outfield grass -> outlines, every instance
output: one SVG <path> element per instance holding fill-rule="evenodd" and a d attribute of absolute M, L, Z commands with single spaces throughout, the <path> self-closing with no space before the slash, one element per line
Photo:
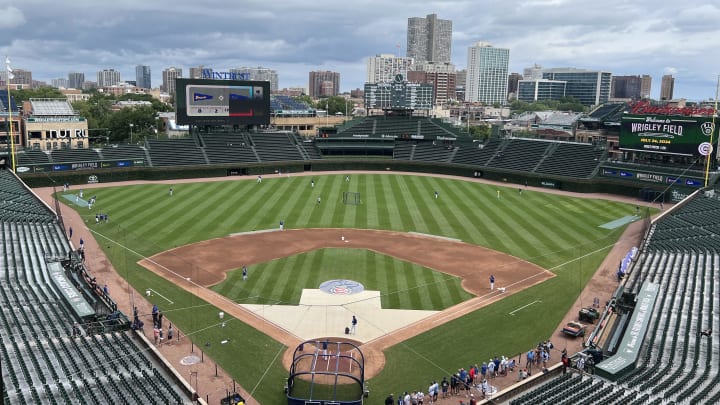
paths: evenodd
<path fill-rule="evenodd" d="M 461 279 L 428 268 L 363 249 L 325 248 L 272 261 L 254 266 L 250 270 L 253 275 L 243 282 L 241 268 L 230 272 L 225 281 L 212 287 L 213 290 L 237 303 L 250 304 L 271 304 L 296 305 L 300 302 L 302 289 L 317 289 L 322 282 L 334 279 L 348 279 L 362 283 L 366 290 L 380 291 L 382 308 L 391 309 L 442 310 L 473 297 L 461 287 Z"/>
<path fill-rule="evenodd" d="M 171 307 L 158 301 L 169 319 L 191 335 L 197 344 L 212 343 L 202 348 L 261 402 L 267 404 L 282 403 L 281 380 L 287 376 L 280 362 L 283 346 L 239 321 L 231 321 L 222 329 L 217 323 L 217 310 L 135 264 L 138 255 L 149 256 L 176 246 L 239 232 L 276 228 L 279 221 L 284 220 L 287 228 L 345 227 L 412 231 L 455 238 L 514 255 L 554 271 L 558 277 L 444 325 L 440 326 L 388 350 L 386 366 L 382 374 L 370 382 L 373 392 L 383 396 L 390 392 L 426 388 L 430 380 L 496 355 L 511 355 L 525 350 L 552 335 L 555 328 L 624 229 L 605 230 L 600 225 L 634 213 L 634 206 L 617 202 L 576 198 L 494 186 L 459 180 L 419 176 L 387 175 L 352 175 L 348 184 L 344 174 L 315 176 L 315 188 L 310 187 L 310 177 L 266 177 L 260 185 L 255 180 L 177 184 L 172 198 L 165 184 L 128 186 L 92 190 L 98 201 L 93 210 L 79 209 L 91 229 L 108 238 L 96 236 L 120 274 L 140 291 L 151 285 L 175 302 Z M 360 192 L 363 204 L 356 206 L 343 205 L 341 201 L 342 191 Z M 110 213 L 110 223 L 94 225 L 94 212 Z M 211 344 L 229 337 L 230 344 Z M 534 302 L 525 309 L 509 315 L 515 309 Z M 316 207 L 317 196 L 322 198 L 322 206 Z M 279 283 L 287 284 L 288 279 L 277 277 Z M 263 293 L 264 299 L 271 299 L 273 293 Z M 439 198 L 432 196 L 437 189 Z"/>

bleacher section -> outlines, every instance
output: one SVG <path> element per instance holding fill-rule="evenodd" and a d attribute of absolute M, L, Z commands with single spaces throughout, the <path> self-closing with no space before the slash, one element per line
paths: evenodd
<path fill-rule="evenodd" d="M 562 405 L 585 404 L 644 404 L 647 397 L 639 395 L 635 391 L 622 388 L 610 383 L 587 376 L 575 373 L 568 373 L 555 378 L 511 401 L 510 405 L 534 405 L 555 404 Z"/>
<path fill-rule="evenodd" d="M 142 159 L 147 162 L 147 157 L 145 149 L 134 145 L 118 145 L 116 146 L 108 147 L 104 148 L 99 151 L 103 160 L 131 160 Z"/>
<path fill-rule="evenodd" d="M 66 259 L 71 248 L 53 213 L 44 205 L 10 172 L 0 168 L 0 192 L 5 200 L 22 200 L 27 209 L 22 211 L 8 211 L 3 207 L 0 217 L 0 335 L 0 360 L 3 381 L 2 402 L 7 404 L 134 403 L 155 403 L 170 404 L 191 403 L 190 398 L 158 363 L 146 355 L 147 346 L 129 332 L 93 333 L 98 324 L 89 323 L 78 328 L 79 336 L 72 337 L 75 319 L 70 304 L 50 277 L 49 267 L 59 265 L 58 260 Z"/>
<path fill-rule="evenodd" d="M 402 116 L 374 116 L 355 119 L 346 123 L 338 129 L 336 137 L 345 137 L 349 138 L 366 137 L 383 137 L 410 138 L 414 136 L 421 136 L 427 140 L 434 139 L 438 137 L 467 137 L 467 134 L 462 133 L 460 130 L 450 125 L 442 123 L 441 120 L 424 117 Z"/>
<path fill-rule="evenodd" d="M 247 134 L 255 150 L 261 161 L 267 162 L 282 161 L 305 160 L 298 148 L 293 134 L 283 132 L 275 133 L 270 132 L 266 133 L 259 133 Z"/>
<path fill-rule="evenodd" d="M 720 200 L 717 189 L 704 194 L 699 193 L 660 219 L 651 227 L 643 250 L 624 287 L 630 297 L 640 297 L 644 286 L 653 285 L 657 295 L 646 330 L 637 329 L 637 322 L 629 322 L 625 334 L 632 333 L 627 341 L 633 345 L 624 352 L 620 347 L 620 353 L 639 353 L 639 360 L 630 371 L 616 375 L 613 384 L 589 374 L 582 376 L 558 377 L 513 400 L 511 404 L 552 403 L 611 403 L 615 404 L 676 403 L 720 403 L 720 340 L 717 335 L 720 328 L 720 232 Z M 596 365 L 595 370 L 610 369 L 621 363 L 608 359 Z M 641 340 L 642 347 L 635 343 L 633 336 Z M 710 337 L 703 335 L 709 330 Z"/>
<path fill-rule="evenodd" d="M 6 170 L 0 169 L 0 221 L 7 220 L 32 221 L 45 222 L 51 221 L 55 219 L 55 215 L 43 204 L 19 181 L 15 177 L 10 171 Z"/>
<path fill-rule="evenodd" d="M 82 162 L 97 161 L 101 159 L 98 153 L 95 149 L 58 149 L 53 151 L 50 153 L 51 163 L 63 163 Z"/>
<path fill-rule="evenodd" d="M 243 162 L 252 163 L 260 161 L 245 133 L 207 133 L 205 134 L 199 134 L 201 141 L 210 164 L 232 163 Z"/>
<path fill-rule="evenodd" d="M 539 164 L 536 170 L 537 173 L 552 175 L 582 178 L 588 178 L 592 177 L 599 166 L 603 151 L 590 144 L 570 143 L 563 142 L 558 144 L 557 149 Z"/>
<path fill-rule="evenodd" d="M 472 142 L 459 144 L 459 147 L 452 160 L 452 163 L 476 166 L 485 166 L 488 162 L 498 151 L 502 143 L 499 138 L 492 138 L 485 144 L 476 143 Z"/>
<path fill-rule="evenodd" d="M 535 140 L 519 138 L 510 138 L 505 145 L 493 157 L 486 166 L 503 169 L 521 171 L 532 172 L 551 150 L 557 143 L 540 140 Z"/>
<path fill-rule="evenodd" d="M 19 166 L 24 166 L 36 164 L 45 164 L 50 163 L 50 158 L 48 153 L 42 151 L 36 150 L 31 150 L 27 149 L 24 151 L 19 152 L 16 154 L 17 164 Z"/>
<path fill-rule="evenodd" d="M 151 162 L 153 166 L 172 166 L 195 165 L 204 165 L 208 163 L 205 158 L 201 149 L 193 138 L 181 138 L 183 139 L 153 140 L 149 139 L 146 141 Z"/>
<path fill-rule="evenodd" d="M 271 110 L 275 113 L 286 113 L 292 111 L 307 111 L 311 108 L 306 104 L 302 102 L 296 100 L 291 97 L 282 95 L 271 95 L 270 101 L 271 103 Z"/>
<path fill-rule="evenodd" d="M 307 140 L 297 134 L 293 134 L 291 138 L 300 150 L 301 152 L 307 160 L 317 160 L 322 159 L 321 153 L 315 142 L 311 140 Z"/>

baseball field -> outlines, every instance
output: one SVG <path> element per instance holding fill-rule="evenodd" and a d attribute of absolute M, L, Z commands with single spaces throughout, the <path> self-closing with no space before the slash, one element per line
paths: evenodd
<path fill-rule="evenodd" d="M 581 198 L 441 177 L 386 174 L 334 174 L 313 176 L 268 176 L 228 181 L 133 185 L 85 190 L 98 198 L 94 207 L 75 206 L 118 273 L 138 291 L 148 291 L 169 319 L 262 404 L 283 403 L 282 379 L 287 378 L 288 346 L 306 336 L 326 337 L 330 320 L 315 319 L 301 331 L 286 327 L 288 337 L 250 317 L 236 319 L 223 305 L 242 306 L 259 317 L 279 307 L 302 306 L 303 289 L 314 289 L 327 280 L 347 279 L 361 283 L 366 290 L 378 291 L 382 308 L 400 311 L 426 311 L 434 322 L 405 321 L 420 331 L 394 339 L 382 339 L 397 332 L 379 321 L 374 334 L 365 336 L 369 317 L 361 320 L 357 341 L 383 353 L 381 364 L 373 365 L 369 387 L 378 396 L 402 390 L 426 389 L 429 381 L 498 355 L 515 356 L 554 334 L 556 327 L 627 225 L 622 219 L 634 215 L 636 206 L 608 200 Z M 359 193 L 359 200 L 349 204 L 343 201 L 343 192 Z M 201 297 L 211 293 L 222 297 L 224 304 L 210 303 Z M 505 294 L 489 288 L 488 275 L 494 275 L 496 288 L 508 288 Z M 108 222 L 95 223 L 96 213 L 108 214 Z M 248 265 L 248 280 L 243 280 L 240 269 Z M 479 304 L 468 310 L 458 309 L 467 302 Z M 229 314 L 219 320 L 221 310 Z"/>

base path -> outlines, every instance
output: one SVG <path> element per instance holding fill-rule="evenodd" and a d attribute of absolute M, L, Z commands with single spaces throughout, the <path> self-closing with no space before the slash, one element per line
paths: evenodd
<path fill-rule="evenodd" d="M 289 368 L 293 349 L 303 340 L 296 332 L 279 326 L 207 288 L 224 280 L 228 271 L 236 270 L 244 265 L 251 265 L 323 248 L 352 248 L 367 249 L 414 263 L 461 278 L 463 288 L 476 297 L 406 326 L 365 342 L 360 348 L 366 356 L 365 371 L 366 379 L 376 375 L 384 365 L 382 350 L 426 331 L 428 323 L 439 325 L 443 324 L 505 297 L 553 277 L 552 273 L 524 260 L 471 244 L 426 235 L 389 231 L 350 229 L 300 229 L 280 231 L 249 233 L 208 240 L 172 249 L 142 260 L 140 264 L 219 308 L 229 315 L 236 317 L 287 346 L 288 350 L 282 361 Z M 489 278 L 491 274 L 496 278 L 495 289 L 490 291 Z"/>

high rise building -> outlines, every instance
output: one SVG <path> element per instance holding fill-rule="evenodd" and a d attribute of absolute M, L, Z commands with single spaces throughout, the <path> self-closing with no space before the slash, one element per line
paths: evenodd
<path fill-rule="evenodd" d="M 517 97 L 518 87 L 518 81 L 523 80 L 523 76 L 518 73 L 511 73 L 508 78 L 508 84 L 507 91 L 509 99 L 511 94 Z"/>
<path fill-rule="evenodd" d="M 478 42 L 468 48 L 467 79 L 465 94 L 465 100 L 469 102 L 480 102 L 486 104 L 505 103 L 507 96 L 507 92 L 509 61 L 509 49 L 501 48 L 495 48 L 491 44 L 483 42 Z"/>
<path fill-rule="evenodd" d="M 162 91 L 168 94 L 175 95 L 176 85 L 175 79 L 182 77 L 182 68 L 170 67 L 162 71 L 162 78 L 163 82 L 161 90 Z"/>
<path fill-rule="evenodd" d="M 452 21 L 448 20 L 438 19 L 436 14 L 429 14 L 426 18 L 418 17 L 414 17 L 408 18 L 407 33 L 407 52 L 406 56 L 413 59 L 416 63 L 423 62 L 451 62 Z"/>
<path fill-rule="evenodd" d="M 108 87 L 119 84 L 121 81 L 120 76 L 120 72 L 113 69 L 104 69 L 104 70 L 97 72 L 97 87 Z"/>
<path fill-rule="evenodd" d="M 663 75 L 661 81 L 660 100 L 672 100 L 674 91 L 674 78 L 670 75 Z"/>
<path fill-rule="evenodd" d="M 27 89 L 32 87 L 33 81 L 32 76 L 32 72 L 28 70 L 16 68 L 13 68 L 12 71 L 13 78 L 9 80 L 9 84 L 15 85 L 10 88 L 17 89 Z M 4 84 L 8 83 L 8 72 L 4 69 L 0 69 L 0 80 Z"/>
<path fill-rule="evenodd" d="M 610 92 L 612 73 L 601 71 L 597 71 L 573 68 L 554 68 L 543 70 L 543 79 L 562 81 L 566 82 L 565 96 L 574 98 L 582 104 L 586 106 L 596 106 L 607 102 L 610 96 Z"/>
<path fill-rule="evenodd" d="M 209 74 L 213 72 L 211 68 L 206 68 L 205 69 L 203 65 L 201 65 L 197 67 L 190 67 L 189 70 L 189 78 L 194 79 L 202 79 L 203 77 L 203 71 L 207 70 Z"/>
<path fill-rule="evenodd" d="M 334 96 L 340 94 L 340 73 L 329 71 L 311 71 L 309 74 L 309 93 L 310 97 L 314 98 Z"/>
<path fill-rule="evenodd" d="M 406 57 L 398 57 L 391 54 L 379 54 L 375 56 L 368 58 L 366 74 L 366 83 L 386 83 L 393 82 L 397 74 L 402 75 L 403 78 L 407 76 L 407 73 L 413 63 L 413 59 Z"/>
<path fill-rule="evenodd" d="M 450 100 L 456 100 L 456 79 L 455 68 L 453 64 L 449 62 L 438 63 L 434 62 L 422 62 L 424 63 L 414 64 L 411 70 L 408 71 L 407 80 L 412 83 L 425 83 L 433 85 L 434 104 L 443 104 Z"/>
<path fill-rule="evenodd" d="M 642 84 L 644 77 L 650 77 L 646 75 L 642 76 L 636 75 L 634 76 L 613 76 L 611 84 L 611 97 L 613 98 L 637 100 L 643 98 L 642 91 Z"/>
<path fill-rule="evenodd" d="M 545 100 L 556 100 L 565 97 L 567 82 L 561 81 L 542 79 L 535 80 L 519 80 L 517 90 L 517 100 L 530 103 L 533 102 Z"/>
<path fill-rule="evenodd" d="M 136 72 L 136 86 L 140 88 L 147 89 L 152 89 L 151 82 L 151 70 L 150 66 L 142 65 L 137 65 L 135 70 Z"/>
<path fill-rule="evenodd" d="M 524 68 L 523 73 L 523 80 L 538 80 L 543 78 L 542 73 L 543 70 L 541 65 L 535 63 L 532 67 L 528 67 Z"/>
<path fill-rule="evenodd" d="M 68 80 L 64 78 L 58 78 L 56 79 L 52 79 L 51 82 L 51 86 L 55 88 L 67 88 L 68 86 Z"/>
<path fill-rule="evenodd" d="M 270 82 L 270 89 L 272 93 L 278 91 L 278 83 L 279 79 L 278 74 L 275 70 L 258 66 L 259 67 L 243 67 L 231 69 L 229 71 L 230 73 L 241 74 L 245 74 L 248 76 L 248 80 L 259 81 L 266 81 Z"/>
<path fill-rule="evenodd" d="M 642 75 L 641 80 L 641 98 L 645 99 L 650 98 L 651 92 L 652 83 L 652 79 L 651 76 L 647 75 Z"/>
<path fill-rule="evenodd" d="M 85 78 L 84 73 L 80 72 L 71 72 L 69 73 L 68 74 L 68 88 L 78 89 L 82 89 L 83 87 L 83 83 L 85 82 Z"/>

